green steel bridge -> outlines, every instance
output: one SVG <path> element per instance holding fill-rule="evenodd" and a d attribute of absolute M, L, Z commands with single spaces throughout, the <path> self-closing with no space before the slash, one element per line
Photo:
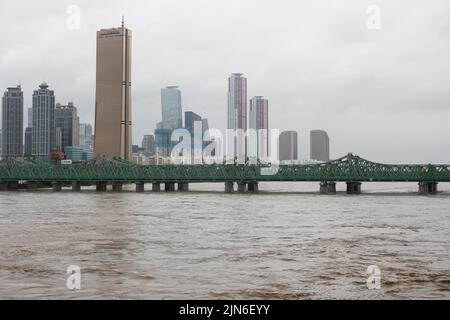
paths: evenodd
<path fill-rule="evenodd" d="M 47 163 L 35 161 L 22 161 L 4 162 L 0 164 L 0 190 L 23 188 L 35 189 L 41 187 L 51 187 L 58 192 L 62 186 L 72 185 L 73 190 L 79 190 L 82 185 L 96 185 L 98 191 L 105 191 L 108 184 L 113 184 L 113 190 L 120 191 L 123 184 L 135 183 L 137 191 L 144 191 L 144 183 L 151 183 L 153 191 L 160 191 L 160 184 L 165 184 L 165 191 L 174 191 L 177 183 L 179 191 L 187 191 L 189 183 L 218 182 L 225 183 L 225 192 L 232 192 L 237 182 L 239 192 L 252 191 L 258 191 L 258 182 L 281 181 L 285 182 L 300 181 L 315 181 L 320 182 L 320 193 L 336 193 L 336 182 L 347 182 L 347 193 L 361 193 L 361 182 L 419 182 L 419 193 L 436 193 L 438 182 L 450 182 L 450 165 L 400 165 L 375 163 L 352 154 L 346 156 L 326 163 L 299 165 L 282 165 L 278 166 L 242 164 L 184 165 L 137 165 L 120 159 L 106 160 L 94 160 L 90 162 L 70 165 L 52 165 Z"/>

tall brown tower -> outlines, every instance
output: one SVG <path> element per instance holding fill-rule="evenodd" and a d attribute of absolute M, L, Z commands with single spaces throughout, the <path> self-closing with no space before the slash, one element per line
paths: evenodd
<path fill-rule="evenodd" d="M 104 156 L 107 158 L 120 157 L 123 159 L 131 159 L 132 145 L 132 108 L 131 85 L 131 47 L 132 31 L 124 27 L 123 21 L 121 28 L 103 29 L 97 32 L 96 97 L 95 136 L 94 152 L 95 156 Z"/>

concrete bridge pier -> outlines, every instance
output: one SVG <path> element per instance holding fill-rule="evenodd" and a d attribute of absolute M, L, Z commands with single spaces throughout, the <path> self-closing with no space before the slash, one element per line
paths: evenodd
<path fill-rule="evenodd" d="M 165 183 L 165 191 L 168 192 L 174 192 L 175 190 L 175 183 Z"/>
<path fill-rule="evenodd" d="M 242 182 L 238 183 L 238 192 L 241 193 L 245 193 L 247 190 L 247 184 L 245 183 L 240 183 Z"/>
<path fill-rule="evenodd" d="M 347 182 L 347 194 L 361 194 L 361 187 L 362 183 L 360 182 Z"/>
<path fill-rule="evenodd" d="M 52 182 L 52 189 L 54 192 L 58 192 L 62 191 L 62 183 L 60 182 Z"/>
<path fill-rule="evenodd" d="M 112 187 L 112 191 L 117 192 L 121 192 L 123 189 L 123 184 L 119 182 L 113 182 Z"/>
<path fill-rule="evenodd" d="M 225 182 L 225 193 L 233 193 L 234 191 L 234 182 Z"/>
<path fill-rule="evenodd" d="M 189 190 L 189 184 L 187 183 L 178 183 L 178 191 L 181 192 L 188 192 Z"/>
<path fill-rule="evenodd" d="M 81 191 L 81 182 L 72 182 L 72 191 L 76 192 Z"/>
<path fill-rule="evenodd" d="M 104 192 L 107 191 L 107 183 L 105 182 L 97 182 L 96 185 L 96 191 L 100 192 Z"/>
<path fill-rule="evenodd" d="M 328 182 L 324 182 L 324 181 L 320 183 L 320 194 L 328 194 Z"/>
<path fill-rule="evenodd" d="M 159 192 L 161 191 L 161 187 L 160 183 L 152 183 L 152 191 L 155 192 Z"/>
<path fill-rule="evenodd" d="M 259 186 L 258 182 L 252 182 L 248 183 L 248 192 L 250 192 L 257 193 L 259 190 Z"/>
<path fill-rule="evenodd" d="M 5 182 L 0 182 L 0 190 L 17 190 L 19 187 L 19 182 L 17 181 L 3 181 Z"/>
<path fill-rule="evenodd" d="M 336 194 L 336 183 L 334 182 L 330 182 L 324 181 L 320 183 L 320 194 Z"/>
<path fill-rule="evenodd" d="M 25 183 L 27 190 L 36 190 L 38 186 L 38 184 L 36 182 L 32 181 L 28 181 Z"/>
<path fill-rule="evenodd" d="M 143 182 L 137 182 L 135 183 L 136 191 L 136 192 L 141 193 L 145 191 L 145 183 Z"/>
<path fill-rule="evenodd" d="M 438 183 L 434 182 L 420 182 L 419 185 L 419 194 L 423 195 L 432 194 L 436 194 L 438 191 Z"/>

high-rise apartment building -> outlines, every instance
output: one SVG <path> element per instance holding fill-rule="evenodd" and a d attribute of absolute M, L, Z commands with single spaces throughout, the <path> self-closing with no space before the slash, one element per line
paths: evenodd
<path fill-rule="evenodd" d="M 321 161 L 322 162 L 328 162 L 330 159 L 330 154 L 329 137 L 326 131 L 320 130 L 312 130 L 310 134 L 310 156 L 311 160 Z"/>
<path fill-rule="evenodd" d="M 12 87 L 7 89 L 3 96 L 2 101 L 2 158 L 14 158 L 23 156 L 23 93 L 20 86 Z"/>
<path fill-rule="evenodd" d="M 269 139 L 268 116 L 268 100 L 260 96 L 256 96 L 250 100 L 249 123 L 249 128 L 254 130 L 256 134 L 248 143 L 247 150 L 248 154 L 252 156 L 257 156 L 258 159 L 263 159 L 268 157 L 269 153 Z"/>
<path fill-rule="evenodd" d="M 295 131 L 285 131 L 280 134 L 279 141 L 279 161 L 294 161 L 298 160 L 298 133 Z"/>
<path fill-rule="evenodd" d="M 48 85 L 46 83 L 42 83 L 39 87 L 39 89 L 34 91 L 33 96 L 33 113 L 32 117 L 33 121 L 32 128 L 32 155 L 37 158 L 44 159 L 48 159 L 51 152 L 56 151 L 56 139 L 55 116 L 55 100 L 54 91 L 48 89 Z"/>
<path fill-rule="evenodd" d="M 95 156 L 104 156 L 107 158 L 118 157 L 131 160 L 132 146 L 132 111 L 131 82 L 131 52 L 132 32 L 122 24 L 121 28 L 104 29 L 97 32 L 97 56 L 96 79 L 96 106 L 95 129 L 95 143 L 94 150 Z"/>
<path fill-rule="evenodd" d="M 233 152 L 235 157 L 241 158 L 245 158 L 246 152 L 246 141 L 244 136 L 247 129 L 247 80 L 241 73 L 234 73 L 228 80 L 228 110 L 227 129 L 232 130 L 242 130 L 243 136 L 241 137 L 235 136 L 234 139 L 227 139 L 227 149 L 228 153 Z M 227 154 L 227 157 L 230 158 L 231 154 Z"/>
<path fill-rule="evenodd" d="M 71 101 L 66 105 L 56 104 L 55 113 L 55 124 L 56 128 L 60 130 L 61 137 L 59 138 L 61 139 L 58 151 L 65 151 L 65 147 L 72 146 L 76 147 L 79 146 L 79 118 L 77 114 L 77 109 Z"/>

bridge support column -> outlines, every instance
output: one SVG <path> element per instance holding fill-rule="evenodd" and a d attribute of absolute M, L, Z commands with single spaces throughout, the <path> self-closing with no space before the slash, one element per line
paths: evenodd
<path fill-rule="evenodd" d="M 245 193 L 247 190 L 247 184 L 245 183 L 238 183 L 238 192 L 241 193 Z"/>
<path fill-rule="evenodd" d="M 175 183 L 165 183 L 165 191 L 168 192 L 174 192 L 175 190 Z"/>
<path fill-rule="evenodd" d="M 188 192 L 189 190 L 189 184 L 187 183 L 178 183 L 178 191 L 181 192 Z"/>
<path fill-rule="evenodd" d="M 361 187 L 362 183 L 360 182 L 347 182 L 347 194 L 361 194 Z"/>
<path fill-rule="evenodd" d="M 328 182 L 321 182 L 320 185 L 320 194 L 328 194 Z"/>
<path fill-rule="evenodd" d="M 27 180 L 26 185 L 27 190 L 36 190 L 38 186 L 37 182 L 32 181 L 28 181 Z"/>
<path fill-rule="evenodd" d="M 54 192 L 58 192 L 62 191 L 62 183 L 60 182 L 52 182 L 52 189 Z"/>
<path fill-rule="evenodd" d="M 4 181 L 0 182 L 0 191 L 8 190 L 7 189 L 7 182 L 2 182 Z"/>
<path fill-rule="evenodd" d="M 121 192 L 123 188 L 123 184 L 119 182 L 113 182 L 112 187 L 112 191 L 117 192 Z"/>
<path fill-rule="evenodd" d="M 419 185 L 419 194 L 423 195 L 432 194 L 436 194 L 438 190 L 438 183 L 434 182 L 420 182 Z"/>
<path fill-rule="evenodd" d="M 336 183 L 334 182 L 327 182 L 325 181 L 320 183 L 320 194 L 336 194 Z"/>
<path fill-rule="evenodd" d="M 141 193 L 145 191 L 145 183 L 143 182 L 137 182 L 135 183 L 136 191 L 136 192 Z"/>
<path fill-rule="evenodd" d="M 76 192 L 81 191 L 81 182 L 72 182 L 72 191 Z"/>
<path fill-rule="evenodd" d="M 234 191 L 234 182 L 225 182 L 225 193 L 233 193 Z"/>
<path fill-rule="evenodd" d="M 328 182 L 328 194 L 336 194 L 336 182 Z"/>
<path fill-rule="evenodd" d="M 107 191 L 107 183 L 105 182 L 97 182 L 96 185 L 96 191 L 100 192 L 104 192 Z"/>
<path fill-rule="evenodd" d="M 248 183 L 248 192 L 250 192 L 257 193 L 259 190 L 259 186 L 258 182 L 252 182 Z"/>
<path fill-rule="evenodd" d="M 152 183 L 152 191 L 155 192 L 159 192 L 161 191 L 161 187 L 160 183 Z"/>

